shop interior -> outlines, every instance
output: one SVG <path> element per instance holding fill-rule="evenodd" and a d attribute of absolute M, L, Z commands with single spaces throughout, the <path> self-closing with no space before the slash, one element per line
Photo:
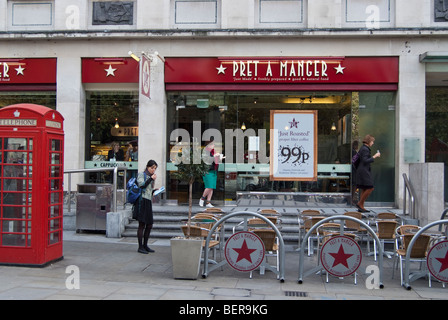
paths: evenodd
<path fill-rule="evenodd" d="M 287 93 L 261 92 L 257 93 L 231 92 L 204 93 L 200 92 L 174 92 L 168 94 L 168 118 L 175 120 L 168 124 L 168 138 L 171 131 L 178 128 L 186 129 L 193 136 L 193 122 L 201 122 L 201 133 L 210 128 L 218 129 L 224 135 L 226 129 L 240 129 L 244 132 L 251 129 L 256 133 L 264 129 L 266 133 L 265 159 L 269 157 L 269 148 L 270 110 L 318 110 L 318 180 L 310 182 L 290 181 L 269 181 L 269 164 L 261 162 L 256 153 L 256 161 L 250 159 L 249 138 L 244 138 L 244 162 L 226 158 L 224 163 L 219 166 L 218 185 L 213 198 L 217 201 L 228 203 L 235 201 L 238 192 L 302 192 L 350 194 L 351 168 L 351 145 L 352 137 L 356 132 L 357 117 L 351 113 L 358 110 L 359 98 L 357 93 L 347 92 L 309 92 Z M 186 201 L 186 186 L 170 177 L 175 167 L 169 154 L 167 169 L 168 198 L 178 199 L 179 202 Z M 195 182 L 193 198 L 200 198 L 203 187 L 202 182 Z M 233 154 L 237 154 L 236 143 L 227 147 L 224 137 L 221 145 L 216 147 L 225 153 L 226 148 L 233 147 Z M 176 145 L 176 141 L 169 141 L 169 151 Z"/>

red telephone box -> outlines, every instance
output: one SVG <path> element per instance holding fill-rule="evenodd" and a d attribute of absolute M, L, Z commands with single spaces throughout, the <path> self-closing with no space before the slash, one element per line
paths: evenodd
<path fill-rule="evenodd" d="M 64 145 L 63 118 L 60 113 L 47 107 L 33 104 L 16 104 L 0 109 L 0 264 L 9 265 L 44 266 L 53 261 L 63 259 L 63 155 Z"/>

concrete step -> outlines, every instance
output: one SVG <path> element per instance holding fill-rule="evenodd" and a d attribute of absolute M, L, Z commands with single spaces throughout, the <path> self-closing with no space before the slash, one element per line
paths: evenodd
<path fill-rule="evenodd" d="M 172 209 L 163 211 L 156 209 L 154 211 L 154 224 L 151 233 L 151 238 L 162 239 L 169 239 L 178 236 L 182 236 L 183 234 L 180 228 L 185 222 L 188 216 L 188 212 L 185 212 L 181 207 L 176 210 Z M 285 213 L 280 216 L 281 222 L 280 227 L 285 242 L 292 242 L 297 243 L 298 239 L 298 234 L 299 228 L 297 218 L 297 214 L 293 213 Z M 123 237 L 137 237 L 138 222 L 132 219 L 129 224 L 125 226 L 125 230 L 122 234 Z M 233 227 L 243 220 L 238 217 L 227 220 L 224 227 L 226 240 L 233 232 Z M 200 211 L 195 211 L 193 214 Z"/>
<path fill-rule="evenodd" d="M 180 228 L 188 217 L 188 206 L 153 206 L 154 218 L 154 222 L 153 229 L 151 233 L 151 238 L 160 239 L 169 239 L 173 237 L 183 235 Z M 279 209 L 281 222 L 280 227 L 285 244 L 292 245 L 297 245 L 299 234 L 298 214 L 301 210 L 306 208 L 291 208 L 280 207 Z M 353 211 L 356 209 L 349 207 L 342 208 L 340 207 L 324 207 L 319 209 L 323 214 L 330 215 L 334 215 L 343 214 L 348 211 Z M 226 240 L 232 233 L 235 225 L 242 221 L 242 217 L 235 217 L 226 221 L 224 228 Z M 137 237 L 138 222 L 132 219 L 128 225 L 127 225 L 123 234 L 124 237 Z M 258 212 L 259 207 L 222 207 L 223 211 L 227 213 L 232 213 L 242 211 Z M 392 208 L 378 208 L 375 212 L 382 212 L 389 211 L 400 215 L 402 213 L 400 210 Z M 193 206 L 192 215 L 203 211 L 203 207 Z"/>

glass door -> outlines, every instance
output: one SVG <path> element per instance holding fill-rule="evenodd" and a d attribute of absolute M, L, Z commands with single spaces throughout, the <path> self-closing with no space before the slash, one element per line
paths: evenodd
<path fill-rule="evenodd" d="M 1 159 L 0 168 L 1 181 L 0 194 L 1 203 L 0 222 L 1 227 L 0 232 L 0 247 L 22 247 L 27 248 L 31 247 L 33 243 L 32 234 L 32 220 L 33 216 L 32 207 L 32 186 L 33 164 L 33 138 L 22 138 L 0 137 L 0 155 Z"/>

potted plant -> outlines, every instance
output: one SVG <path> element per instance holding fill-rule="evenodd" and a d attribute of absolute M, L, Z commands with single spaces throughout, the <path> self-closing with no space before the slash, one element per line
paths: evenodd
<path fill-rule="evenodd" d="M 189 204 L 187 228 L 187 234 L 183 237 L 176 237 L 171 239 L 171 246 L 173 269 L 173 276 L 177 279 L 197 279 L 199 273 L 203 239 L 190 237 L 190 231 L 192 211 L 192 197 L 193 183 L 207 173 L 210 167 L 211 166 L 200 160 L 200 163 L 193 163 L 193 152 L 191 149 L 185 157 L 185 153 L 179 154 L 177 166 L 177 171 L 174 176 L 181 181 L 187 182 L 189 187 Z"/>

